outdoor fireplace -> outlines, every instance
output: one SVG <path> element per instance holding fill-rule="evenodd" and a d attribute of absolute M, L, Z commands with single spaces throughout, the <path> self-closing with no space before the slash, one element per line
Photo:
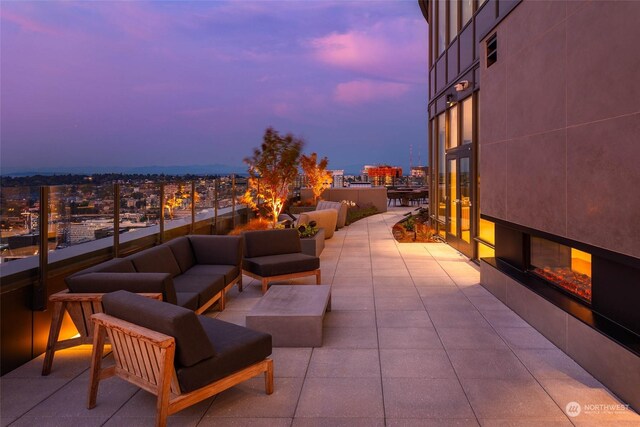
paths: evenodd
<path fill-rule="evenodd" d="M 542 238 L 531 236 L 530 241 L 530 271 L 566 292 L 591 305 L 592 296 L 591 271 L 591 254 L 583 251 Z"/>

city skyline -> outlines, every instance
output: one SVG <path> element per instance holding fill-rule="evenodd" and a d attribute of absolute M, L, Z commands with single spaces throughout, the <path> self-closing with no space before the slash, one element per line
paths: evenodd
<path fill-rule="evenodd" d="M 411 147 L 414 166 L 427 161 L 426 105 L 427 87 L 427 28 L 414 1 L 388 2 L 205 2 L 125 2 L 121 3 L 39 2 L 2 3 L 0 10 L 2 38 L 2 172 L 80 168 L 105 172 L 110 168 L 222 165 L 242 170 L 244 157 L 260 144 L 265 127 L 273 126 L 282 133 L 290 132 L 306 140 L 305 151 L 329 157 L 329 168 L 352 170 L 358 165 L 384 163 L 409 168 Z"/>

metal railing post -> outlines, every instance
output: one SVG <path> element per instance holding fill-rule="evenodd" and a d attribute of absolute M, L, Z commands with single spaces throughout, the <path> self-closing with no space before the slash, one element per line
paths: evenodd
<path fill-rule="evenodd" d="M 214 234 L 218 234 L 218 208 L 219 178 L 215 178 L 214 181 Z"/>
<path fill-rule="evenodd" d="M 32 310 L 43 311 L 46 309 L 48 268 L 48 224 L 49 202 L 49 187 L 43 186 L 40 189 L 39 226 L 39 281 L 34 285 L 32 297 Z"/>
<path fill-rule="evenodd" d="M 234 229 L 236 225 L 236 215 L 235 217 L 236 209 L 236 189 L 235 178 L 235 174 L 232 174 L 232 229 Z"/>
<path fill-rule="evenodd" d="M 114 258 L 119 257 L 120 249 L 119 231 L 120 215 L 120 183 L 114 183 L 113 194 L 114 192 L 114 216 L 113 223 L 114 229 L 113 242 L 113 246 Z"/>
<path fill-rule="evenodd" d="M 196 199 L 195 186 L 195 180 L 191 180 L 191 219 L 190 234 L 193 234 L 195 229 L 195 215 L 196 211 L 195 206 Z"/>
<path fill-rule="evenodd" d="M 162 243 L 164 240 L 164 229 L 165 225 L 164 220 L 165 202 L 165 184 L 163 181 L 160 185 L 160 214 L 159 221 L 160 219 L 159 226 L 159 243 Z"/>

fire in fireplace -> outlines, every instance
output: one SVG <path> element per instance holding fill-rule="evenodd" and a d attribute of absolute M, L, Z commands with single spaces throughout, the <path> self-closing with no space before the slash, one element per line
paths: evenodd
<path fill-rule="evenodd" d="M 591 275 L 591 254 L 557 243 L 542 238 L 531 236 L 530 266 L 532 272 L 564 290 L 586 302 L 591 303 L 592 292 Z"/>

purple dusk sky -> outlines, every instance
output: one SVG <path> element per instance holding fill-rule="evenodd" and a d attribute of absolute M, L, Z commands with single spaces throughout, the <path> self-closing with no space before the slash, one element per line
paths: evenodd
<path fill-rule="evenodd" d="M 225 164 L 243 169 L 242 162 L 260 143 L 265 127 L 272 126 L 282 133 L 290 132 L 305 139 L 305 151 L 329 157 L 329 168 L 358 168 L 365 164 L 387 163 L 409 168 L 409 146 L 413 146 L 413 165 L 427 162 L 427 25 L 415 0 L 371 1 L 214 1 L 138 2 L 22 1 L 1 3 L 1 170 L 77 167 Z"/>

